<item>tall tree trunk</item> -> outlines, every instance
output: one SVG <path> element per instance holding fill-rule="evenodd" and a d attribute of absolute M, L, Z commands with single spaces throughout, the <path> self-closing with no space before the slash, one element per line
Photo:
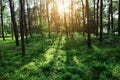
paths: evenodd
<path fill-rule="evenodd" d="M 81 19 L 80 15 L 79 15 L 78 19 L 76 15 L 77 20 L 78 24 L 78 32 L 82 31 L 81 30 Z"/>
<path fill-rule="evenodd" d="M 82 9 L 83 21 L 83 36 L 85 33 L 85 27 L 86 29 L 85 22 L 85 6 L 83 0 L 81 0 L 82 4 Z"/>
<path fill-rule="evenodd" d="M 46 11 L 47 15 L 48 27 L 48 34 L 49 38 L 51 38 L 51 34 L 50 27 L 49 14 L 49 12 L 48 7 L 49 9 L 48 4 L 48 0 L 46 0 Z"/>
<path fill-rule="evenodd" d="M 119 15 L 118 22 L 119 30 L 118 33 L 120 37 L 120 0 L 119 1 Z"/>
<path fill-rule="evenodd" d="M 53 17 L 55 25 L 55 29 L 57 36 L 59 33 L 58 28 L 56 20 L 57 16 L 57 11 L 55 3 L 57 3 L 55 1 L 57 0 L 52 0 L 53 2 L 53 15 L 54 13 Z"/>
<path fill-rule="evenodd" d="M 11 20 L 13 25 L 15 36 L 16 44 L 18 47 L 19 43 L 19 38 L 18 40 L 19 37 L 17 27 L 15 16 L 14 5 L 14 1 L 13 0 L 9 0 L 10 9 L 11 15 Z"/>
<path fill-rule="evenodd" d="M 73 37 L 74 29 L 74 21 L 73 8 L 73 0 L 71 0 L 71 20 L 72 18 L 71 22 L 72 20 L 71 24 L 72 26 L 71 25 L 72 29 L 72 35 Z"/>
<path fill-rule="evenodd" d="M 30 12 L 30 7 L 28 1 L 29 0 L 26 0 L 27 8 L 27 12 L 28 22 L 29 32 L 31 38 L 32 36 L 31 29 L 31 25 Z"/>
<path fill-rule="evenodd" d="M 98 36 L 98 32 L 99 24 L 99 0 L 97 0 L 97 14 L 96 12 L 97 16 L 96 27 L 96 36 Z"/>
<path fill-rule="evenodd" d="M 100 3 L 100 42 L 104 41 L 103 40 L 103 0 L 101 0 Z"/>
<path fill-rule="evenodd" d="M 108 12 L 108 29 L 107 31 L 109 34 L 110 30 L 110 5 L 109 3 Z"/>
<path fill-rule="evenodd" d="M 64 9 L 64 26 L 66 30 L 66 36 L 68 36 L 68 31 L 67 26 L 66 17 L 65 6 Z M 62 4 L 64 5 L 64 1 L 62 0 Z"/>
<path fill-rule="evenodd" d="M 66 30 L 66 34 L 68 37 L 68 32 L 66 19 L 66 13 L 64 11 L 64 26 Z"/>
<path fill-rule="evenodd" d="M 42 12 L 42 1 L 40 0 L 40 12 L 39 10 L 40 14 L 39 12 L 40 16 L 39 14 L 40 20 L 40 29 L 42 25 L 42 14 L 41 16 Z M 42 32 L 41 31 L 41 33 L 42 33 Z"/>
<path fill-rule="evenodd" d="M 26 40 L 26 44 L 28 44 L 28 32 L 26 20 L 26 16 L 24 12 L 24 20 L 25 32 Z"/>
<path fill-rule="evenodd" d="M 2 36 L 4 42 L 5 39 L 4 33 L 4 29 L 3 18 L 3 0 L 0 1 L 1 7 L 1 20 L 2 32 Z"/>
<path fill-rule="evenodd" d="M 25 5 L 25 0 L 24 3 L 24 20 L 25 32 L 26 40 L 26 44 L 28 44 L 28 34 L 27 23 L 26 18 Z"/>
<path fill-rule="evenodd" d="M 43 5 L 44 1 L 42 3 L 42 0 L 40 0 L 40 12 L 39 10 L 40 14 L 39 12 L 40 16 L 39 14 L 40 20 L 39 18 L 40 23 L 39 21 L 40 25 L 41 32 L 40 30 L 40 32 L 42 36 L 42 45 L 43 43 L 43 38 L 42 25 L 42 18 L 44 15 L 43 13 L 44 13 L 45 8 L 44 7 L 44 3 Z M 43 44 L 42 47 L 43 49 Z M 42 15 L 43 15 L 43 16 L 42 16 Z"/>
<path fill-rule="evenodd" d="M 71 12 L 70 11 L 72 10 L 69 9 L 69 28 L 68 27 L 69 31 L 68 29 L 68 34 L 71 34 Z M 72 6 L 69 4 L 69 8 Z M 71 1 L 69 0 L 69 2 L 70 4 L 71 2 Z"/>
<path fill-rule="evenodd" d="M 86 0 L 86 9 L 87 21 L 87 32 L 88 36 L 87 43 L 88 47 L 91 47 L 91 27 L 89 21 L 90 21 L 89 14 L 90 16 L 89 11 L 89 2 L 90 1 Z"/>
<path fill-rule="evenodd" d="M 110 0 L 110 5 L 111 17 L 111 28 L 113 32 L 113 4 L 112 0 Z"/>
<path fill-rule="evenodd" d="M 22 57 L 26 56 L 25 55 L 25 50 L 24 37 L 24 30 L 25 26 L 24 23 L 25 25 L 24 20 L 24 9 L 25 3 L 24 5 L 24 0 L 19 0 L 20 2 L 20 29 L 21 37 L 22 49 Z"/>
<path fill-rule="evenodd" d="M 93 0 L 94 4 L 94 30 L 93 28 L 94 32 L 93 30 L 94 34 L 96 34 L 96 14 L 95 16 L 96 12 L 96 8 L 95 3 L 96 5 L 95 1 L 97 0 Z"/>

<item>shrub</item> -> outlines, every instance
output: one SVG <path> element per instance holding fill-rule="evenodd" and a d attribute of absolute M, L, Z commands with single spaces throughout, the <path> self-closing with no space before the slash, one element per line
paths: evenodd
<path fill-rule="evenodd" d="M 120 65 L 119 65 L 115 67 L 112 72 L 113 76 L 118 78 L 120 80 Z"/>

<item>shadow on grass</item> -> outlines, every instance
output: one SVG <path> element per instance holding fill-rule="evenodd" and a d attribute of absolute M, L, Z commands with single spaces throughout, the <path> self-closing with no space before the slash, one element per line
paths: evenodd
<path fill-rule="evenodd" d="M 105 38 L 103 43 L 100 43 L 98 39 L 96 38 L 92 38 L 92 48 L 87 48 L 87 46 L 86 42 L 84 38 L 78 38 L 77 40 L 76 36 L 73 40 L 73 38 L 67 38 L 66 36 L 66 45 L 65 43 L 64 48 L 66 51 L 66 61 L 65 66 L 66 72 L 70 73 L 62 78 L 65 80 L 66 79 L 72 80 L 75 75 L 79 75 L 78 78 L 82 78 L 84 80 L 95 80 L 100 79 L 100 80 L 104 79 L 109 80 L 116 80 L 116 78 L 112 75 L 112 71 L 110 65 L 112 65 L 113 66 L 112 69 L 114 66 L 114 64 L 118 64 L 118 58 L 120 58 L 120 56 L 118 54 L 120 51 L 120 50 L 117 49 L 119 45 L 117 44 L 120 43 L 120 39 L 119 41 L 118 37 L 110 38 Z M 108 42 L 112 44 L 114 45 L 112 46 L 109 45 L 111 44 L 105 44 Z M 113 53 L 111 54 L 110 55 L 110 50 Z M 116 46 L 117 48 L 115 49 L 114 47 Z M 113 41 L 117 41 L 116 43 Z M 111 39 L 110 41 L 108 40 Z M 111 69 L 111 73 L 110 71 Z"/>
<path fill-rule="evenodd" d="M 32 62 L 36 62 L 34 61 L 39 60 L 39 62 L 42 58 L 44 61 L 44 57 L 43 55 L 49 47 L 50 46 L 54 43 L 56 37 L 54 37 L 54 40 L 53 38 L 51 39 L 45 38 L 44 36 L 44 45 L 40 42 L 42 42 L 41 36 L 34 36 L 33 38 L 29 38 L 29 44 L 26 45 L 26 56 L 23 58 L 21 58 L 21 48 L 20 46 L 16 47 L 13 41 L 9 41 L 1 42 L 2 44 L 2 51 L 3 61 L 3 65 L 4 66 L 0 67 L 0 79 L 8 79 L 13 76 L 10 74 L 17 74 L 15 73 L 20 71 L 18 70 L 22 70 L 22 68 L 32 63 Z M 24 70 L 26 69 L 23 69 L 23 72 L 25 72 Z"/>
<path fill-rule="evenodd" d="M 13 42 L 9 43 L 4 43 L 4 45 L 7 45 L 8 44 L 9 46 L 5 48 L 3 48 L 3 59 L 5 64 L 4 66 L 0 68 L 0 79 L 6 79 L 6 80 L 10 78 L 15 79 L 27 79 L 34 78 L 33 80 L 40 80 L 42 79 L 38 77 L 45 77 L 41 80 L 52 80 L 50 79 L 59 80 L 99 80 L 97 79 L 104 80 L 117 80 L 117 79 L 113 77 L 112 72 L 113 67 L 117 64 L 119 63 L 119 57 L 120 59 L 119 52 L 120 52 L 118 43 L 120 43 L 120 40 L 116 38 L 118 37 L 110 38 L 109 36 L 109 38 L 105 36 L 104 41 L 103 43 L 100 43 L 98 39 L 98 38 L 93 37 L 92 40 L 92 48 L 87 48 L 86 39 L 87 38 L 81 35 L 77 35 L 72 38 L 68 36 L 67 38 L 66 36 L 62 34 L 58 36 L 56 37 L 58 38 L 54 37 L 53 39 L 44 38 L 43 41 L 44 39 L 43 44 L 41 40 L 42 40 L 41 36 L 35 36 L 31 39 L 29 39 L 29 44 L 26 45 L 26 55 L 22 60 L 21 56 L 20 47 L 11 46 L 9 45 L 13 45 Z M 111 43 L 114 46 L 110 46 Z M 21 78 L 17 78 L 21 76 L 23 77 Z M 115 41 L 114 43 L 112 42 Z M 118 48 L 113 48 L 116 47 Z"/>

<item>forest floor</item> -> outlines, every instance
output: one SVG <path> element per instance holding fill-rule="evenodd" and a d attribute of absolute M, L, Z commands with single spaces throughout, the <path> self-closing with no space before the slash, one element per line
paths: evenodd
<path fill-rule="evenodd" d="M 43 38 L 39 35 L 35 35 L 34 34 L 32 38 L 29 38 L 29 42 L 26 46 L 26 56 L 23 58 L 21 58 L 21 47 L 16 47 L 15 45 L 15 41 L 8 39 L 5 41 L 0 40 L 1 50 L 1 51 L 3 58 L 3 66 L 0 67 L 0 80 L 119 80 L 120 78 L 120 38 L 116 35 L 112 35 L 108 36 L 107 34 L 104 34 L 104 39 L 102 43 L 99 42 L 99 39 L 93 36 L 92 39 L 92 48 L 88 48 L 86 44 L 86 37 L 77 33 L 75 33 L 73 38 L 60 34 L 59 36 L 52 35 L 51 39 L 50 39 L 46 37 Z"/>

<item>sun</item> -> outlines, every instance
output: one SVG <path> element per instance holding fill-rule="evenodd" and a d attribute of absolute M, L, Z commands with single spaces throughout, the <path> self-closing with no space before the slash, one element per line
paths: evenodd
<path fill-rule="evenodd" d="M 69 7 L 70 3 L 69 0 L 65 0 L 61 1 L 58 1 L 57 5 L 58 11 L 61 15 L 62 14 L 67 13 L 65 14 L 69 13 Z"/>

